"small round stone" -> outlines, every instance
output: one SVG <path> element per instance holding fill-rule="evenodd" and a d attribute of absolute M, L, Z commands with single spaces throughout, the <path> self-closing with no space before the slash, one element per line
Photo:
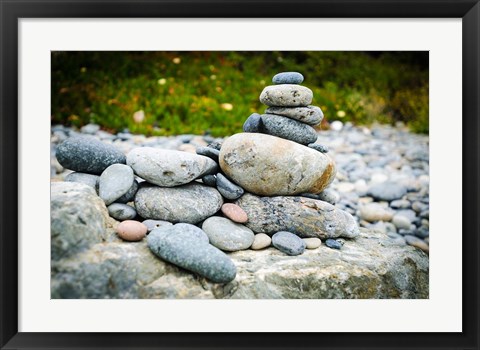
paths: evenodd
<path fill-rule="evenodd" d="M 302 74 L 297 72 L 283 72 L 277 74 L 272 78 L 272 82 L 275 84 L 300 84 L 303 82 L 304 78 Z"/>
<path fill-rule="evenodd" d="M 341 243 L 336 240 L 332 239 L 328 239 L 325 241 L 325 245 L 330 248 L 335 249 L 341 249 L 342 245 Z"/>
<path fill-rule="evenodd" d="M 245 223 L 249 220 L 248 219 L 246 212 L 241 208 L 237 205 L 232 203 L 226 203 L 222 205 L 221 210 L 224 215 L 231 220 L 237 223 Z"/>
<path fill-rule="evenodd" d="M 270 246 L 272 241 L 271 237 L 264 233 L 259 233 L 254 236 L 254 240 L 250 248 L 253 250 L 258 250 L 263 249 Z"/>
<path fill-rule="evenodd" d="M 126 204 L 118 203 L 113 203 L 107 207 L 110 216 L 116 219 L 117 220 L 121 221 L 133 219 L 137 216 L 136 210 L 132 207 Z"/>
<path fill-rule="evenodd" d="M 292 256 L 299 255 L 303 253 L 306 247 L 306 243 L 302 239 L 296 235 L 292 233 L 284 231 L 276 232 L 272 237 L 272 243 L 274 247 L 283 252 L 287 254 Z"/>
<path fill-rule="evenodd" d="M 162 227 L 171 226 L 173 226 L 173 224 L 167 221 L 147 219 L 142 222 L 147 228 L 147 232 L 149 233 L 154 229 Z"/>
<path fill-rule="evenodd" d="M 321 246 L 321 240 L 318 238 L 315 237 L 311 238 L 303 238 L 303 242 L 304 241 L 306 245 L 306 249 L 315 249 Z"/>
<path fill-rule="evenodd" d="M 147 231 L 147 226 L 137 221 L 127 220 L 122 222 L 117 226 L 116 231 L 119 237 L 127 241 L 139 241 L 143 239 L 146 235 Z"/>
<path fill-rule="evenodd" d="M 243 126 L 243 131 L 246 132 L 250 132 L 254 133 L 255 132 L 261 132 L 262 128 L 262 120 L 260 115 L 256 113 L 253 113 L 248 117 Z"/>

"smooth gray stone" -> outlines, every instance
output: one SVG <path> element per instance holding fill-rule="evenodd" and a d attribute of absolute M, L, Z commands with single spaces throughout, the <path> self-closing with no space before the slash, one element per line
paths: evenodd
<path fill-rule="evenodd" d="M 82 127 L 81 128 L 81 132 L 85 134 L 90 134 L 92 135 L 96 133 L 100 130 L 100 126 L 96 124 L 88 124 Z"/>
<path fill-rule="evenodd" d="M 246 212 L 249 220 L 245 225 L 251 229 L 256 233 L 262 233 L 271 234 L 281 231 L 289 231 L 303 238 L 310 237 L 317 237 L 322 239 L 342 237 L 349 238 L 357 237 L 360 233 L 358 225 L 354 218 L 348 213 L 335 207 L 328 203 L 318 200 L 311 199 L 303 197 L 285 196 L 271 197 L 260 197 L 245 193 L 242 197 L 234 202 Z"/>
<path fill-rule="evenodd" d="M 325 241 L 325 245 L 330 248 L 335 249 L 341 249 L 342 245 L 341 243 L 336 240 L 332 239 L 328 239 Z"/>
<path fill-rule="evenodd" d="M 208 244 L 209 240 L 208 235 L 200 228 L 194 225 L 185 223 L 178 223 L 174 225 L 173 224 L 169 225 L 165 224 L 159 227 L 153 229 L 151 232 L 167 231 L 171 234 L 181 235 L 186 236 L 190 238 L 197 239 L 204 243 Z"/>
<path fill-rule="evenodd" d="M 135 206 L 139 215 L 146 219 L 151 219 L 168 221 L 174 223 L 181 222 L 195 224 L 211 216 L 220 210 L 223 203 L 223 199 L 219 192 L 214 188 L 198 183 L 194 182 L 189 184 L 170 188 L 151 185 L 147 183 L 142 183 L 135 197 Z"/>
<path fill-rule="evenodd" d="M 247 249 L 251 246 L 254 240 L 254 235 L 253 231 L 243 225 L 233 222 L 226 218 L 216 216 L 212 216 L 204 221 L 202 225 L 202 229 L 208 236 L 210 243 L 214 246 L 224 251 L 235 251 Z"/>
<path fill-rule="evenodd" d="M 164 260 L 204 277 L 216 283 L 227 283 L 235 279 L 236 273 L 236 267 L 230 258 L 220 250 L 201 239 L 197 235 L 190 232 L 175 229 L 176 224 L 173 229 L 163 230 L 154 230 L 147 236 L 147 243 L 152 252 Z"/>
<path fill-rule="evenodd" d="M 215 148 L 205 147 L 197 147 L 196 149 L 196 153 L 199 155 L 205 156 L 210 158 L 216 162 L 218 163 L 219 150 L 213 149 Z"/>
<path fill-rule="evenodd" d="M 272 82 L 275 84 L 300 84 L 303 82 L 304 78 L 302 74 L 298 72 L 283 72 L 277 74 L 272 78 Z"/>
<path fill-rule="evenodd" d="M 150 183 L 165 187 L 172 187 L 188 183 L 196 179 L 205 175 L 214 173 L 218 171 L 218 166 L 216 162 L 207 157 L 182 151 L 170 150 L 147 147 L 138 147 L 129 152 L 127 156 L 127 164 L 132 167 L 136 174 Z"/>
<path fill-rule="evenodd" d="M 262 133 L 267 134 L 296 142 L 303 145 L 307 145 L 315 142 L 318 137 L 317 132 L 312 127 L 308 125 L 289 118 L 271 114 L 265 114 L 261 116 L 263 126 Z"/>
<path fill-rule="evenodd" d="M 137 190 L 138 192 L 139 184 L 137 180 L 134 180 L 132 185 L 128 191 L 114 202 L 120 203 L 124 203 L 125 204 L 134 200 Z"/>
<path fill-rule="evenodd" d="M 244 194 L 244 192 L 243 188 L 233 183 L 220 173 L 219 172 L 216 176 L 216 183 L 217 189 L 223 197 L 232 200 L 238 199 L 240 197 Z"/>
<path fill-rule="evenodd" d="M 243 131 L 246 132 L 251 132 L 253 133 L 258 132 L 262 132 L 263 128 L 263 126 L 262 119 L 260 115 L 256 113 L 252 113 L 247 119 L 244 123 L 243 127 Z"/>
<path fill-rule="evenodd" d="M 323 119 L 324 115 L 322 111 L 319 107 L 310 105 L 305 107 L 268 107 L 265 111 L 266 114 L 274 114 L 286 117 L 297 120 L 303 123 L 311 125 L 318 125 Z"/>
<path fill-rule="evenodd" d="M 106 227 L 108 216 L 107 210 L 104 203 L 97 195 L 94 189 L 87 185 L 81 183 L 71 182 L 51 182 L 51 196 L 50 201 L 51 257 L 52 261 L 59 260 L 71 256 L 88 248 L 97 243 L 105 242 L 107 236 Z"/>
<path fill-rule="evenodd" d="M 308 88 L 303 86 L 291 84 L 284 84 L 280 85 L 273 85 L 265 87 L 262 92 L 260 96 L 260 102 L 268 106 L 296 107 L 303 106 L 307 106 L 311 104 L 313 97 L 313 92 Z"/>
<path fill-rule="evenodd" d="M 99 175 L 109 166 L 117 163 L 122 164 L 126 164 L 126 158 L 124 154 L 113 145 L 103 143 L 92 136 L 75 136 L 66 140 L 57 146 L 56 153 L 57 160 L 64 168 L 79 172 Z"/>
<path fill-rule="evenodd" d="M 114 202 L 128 192 L 132 186 L 134 181 L 134 176 L 132 168 L 126 165 L 122 164 L 113 164 L 106 169 L 101 175 L 99 181 L 99 196 L 105 201 L 106 205 L 108 205 Z"/>
<path fill-rule="evenodd" d="M 302 254 L 306 248 L 306 243 L 300 238 L 293 233 L 284 231 L 276 232 L 272 237 L 272 243 L 274 247 L 288 255 L 294 256 Z"/>
<path fill-rule="evenodd" d="M 130 220 L 135 218 L 137 214 L 134 208 L 126 204 L 118 203 L 113 203 L 107 207 L 110 216 L 117 220 L 121 221 Z"/>
<path fill-rule="evenodd" d="M 99 176 L 90 174 L 77 172 L 74 172 L 67 175 L 64 180 L 67 182 L 73 182 L 82 183 L 91 187 L 96 190 L 97 190 L 98 186 Z"/>
<path fill-rule="evenodd" d="M 212 187 L 216 187 L 216 181 L 217 183 L 216 176 L 214 175 L 207 175 L 202 178 L 202 182 L 206 185 Z"/>
<path fill-rule="evenodd" d="M 377 184 L 370 187 L 367 194 L 377 200 L 382 201 L 391 201 L 399 199 L 403 197 L 407 192 L 406 186 L 397 183 L 391 182 L 385 182 L 383 183 Z"/>
<path fill-rule="evenodd" d="M 320 144 L 316 143 L 312 143 L 307 146 L 318 151 L 322 153 L 327 153 L 329 152 L 329 148 L 325 145 Z"/>
<path fill-rule="evenodd" d="M 172 226 L 173 224 L 167 221 L 147 219 L 142 222 L 146 227 L 147 225 L 147 232 L 150 232 L 155 229 L 167 226 Z"/>

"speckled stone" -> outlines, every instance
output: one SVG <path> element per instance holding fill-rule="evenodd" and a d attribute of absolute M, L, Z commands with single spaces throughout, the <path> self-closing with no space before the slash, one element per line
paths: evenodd
<path fill-rule="evenodd" d="M 301 238 L 292 233 L 284 231 L 276 232 L 272 237 L 272 243 L 274 247 L 283 252 L 289 255 L 293 256 L 302 254 L 305 250 L 306 244 Z"/>
<path fill-rule="evenodd" d="M 260 115 L 256 113 L 253 113 L 248 117 L 244 123 L 243 127 L 243 131 L 245 132 L 249 132 L 253 133 L 257 132 L 261 132 L 263 128 L 262 119 Z"/>
<path fill-rule="evenodd" d="M 303 86 L 291 84 L 284 84 L 280 85 L 273 85 L 265 87 L 262 92 L 260 96 L 260 102 L 268 106 L 296 107 L 303 106 L 307 106 L 311 104 L 313 97 L 313 92 L 308 88 Z"/>
<path fill-rule="evenodd" d="M 248 219 L 247 215 L 244 210 L 237 205 L 236 205 L 232 203 L 224 203 L 221 208 L 222 213 L 228 218 L 234 222 L 239 223 L 245 223 L 249 220 Z"/>
<path fill-rule="evenodd" d="M 118 203 L 112 203 L 114 204 L 110 204 L 107 208 L 110 216 L 114 218 L 119 221 L 130 220 L 135 218 L 137 214 L 135 208 L 132 207 L 126 204 Z"/>
<path fill-rule="evenodd" d="M 323 119 L 324 115 L 322 111 L 319 107 L 315 106 L 308 106 L 306 107 L 268 107 L 265 111 L 266 114 L 273 114 L 282 116 L 297 120 L 304 123 L 311 125 L 318 125 Z"/>
<path fill-rule="evenodd" d="M 325 145 L 320 144 L 316 143 L 312 143 L 307 146 L 318 151 L 322 153 L 327 153 L 329 152 L 329 148 Z"/>
<path fill-rule="evenodd" d="M 127 241 L 139 241 L 143 239 L 146 235 L 147 231 L 147 227 L 143 224 L 137 221 L 127 220 L 122 222 L 116 227 L 116 231 L 119 237 Z"/>
<path fill-rule="evenodd" d="M 126 165 L 122 164 L 113 164 L 103 171 L 100 177 L 99 182 L 99 196 L 105 201 L 106 205 L 108 205 L 114 202 L 119 198 L 128 192 L 132 186 L 134 181 L 134 176 L 132 168 Z"/>
<path fill-rule="evenodd" d="M 109 144 L 104 143 L 92 136 L 75 136 L 66 140 L 57 146 L 56 153 L 57 160 L 64 168 L 79 172 L 99 175 L 109 166 L 116 163 L 125 164 L 127 159 L 124 154 L 114 146 Z"/>
<path fill-rule="evenodd" d="M 250 249 L 255 250 L 260 250 L 266 248 L 270 246 L 272 241 L 271 237 L 264 233 L 259 233 L 255 235 L 254 240 L 250 248 Z"/>
<path fill-rule="evenodd" d="M 341 249 L 342 245 L 341 243 L 336 240 L 332 239 L 328 239 L 325 241 L 325 245 L 330 248 L 335 249 Z"/>
<path fill-rule="evenodd" d="M 227 255 L 217 248 L 207 243 L 197 235 L 189 231 L 175 229 L 176 224 L 170 229 L 158 229 L 154 230 L 148 235 L 147 244 L 151 251 L 162 259 L 206 278 L 217 283 L 227 283 L 235 279 L 236 273 L 236 268 L 233 262 Z"/>
<path fill-rule="evenodd" d="M 208 157 L 203 156 L 180 151 L 161 149 L 149 147 L 139 147 L 134 149 L 127 154 L 127 164 L 132 167 L 136 174 L 147 181 L 153 184 L 164 187 L 172 187 L 188 183 L 196 179 L 205 175 L 215 173 L 218 169 L 217 163 Z"/>
<path fill-rule="evenodd" d="M 317 132 L 312 127 L 308 125 L 289 118 L 271 114 L 263 114 L 261 117 L 263 125 L 262 133 L 266 133 L 267 134 L 296 142 L 303 145 L 307 145 L 315 142 L 318 137 Z"/>
<path fill-rule="evenodd" d="M 216 247 L 224 251 L 235 251 L 247 249 L 251 246 L 254 240 L 254 234 L 252 230 L 240 224 L 232 222 L 232 221 L 226 218 L 216 216 L 212 216 L 204 221 L 202 225 L 203 231 L 208 235 L 210 243 Z"/>
<path fill-rule="evenodd" d="M 408 245 L 410 245 L 420 249 L 427 253 L 429 252 L 429 245 L 423 240 L 415 236 L 411 235 L 405 235 L 404 237 Z"/>
<path fill-rule="evenodd" d="M 142 223 L 147 226 L 147 232 L 150 232 L 155 229 L 166 226 L 172 226 L 173 224 L 167 221 L 147 219 L 146 221 L 145 219 Z"/>
<path fill-rule="evenodd" d="M 217 189 L 221 194 L 224 197 L 228 199 L 233 200 L 237 199 L 243 195 L 244 191 L 241 187 L 233 183 L 220 173 L 219 172 L 216 176 L 216 183 Z"/>
<path fill-rule="evenodd" d="M 275 84 L 300 84 L 303 82 L 304 78 L 302 74 L 298 72 L 283 72 L 277 74 L 272 78 L 272 82 Z"/>
<path fill-rule="evenodd" d="M 306 245 L 306 249 L 316 249 L 321 246 L 322 241 L 318 238 L 303 238 L 303 242 L 304 241 Z"/>

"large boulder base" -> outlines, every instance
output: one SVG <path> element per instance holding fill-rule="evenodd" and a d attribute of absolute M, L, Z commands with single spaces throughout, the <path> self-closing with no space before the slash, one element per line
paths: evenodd
<path fill-rule="evenodd" d="M 207 299 L 221 298 L 232 299 L 271 299 L 288 298 L 323 299 L 340 298 L 353 299 L 404 298 L 409 299 L 429 297 L 429 257 L 420 250 L 410 246 L 398 245 L 381 232 L 363 230 L 355 240 L 347 240 L 341 250 L 333 250 L 323 245 L 316 250 L 307 250 L 300 256 L 289 256 L 272 247 L 261 251 L 245 250 L 229 254 L 237 268 L 237 276 L 232 282 L 225 284 L 216 284 L 157 258 L 148 248 L 145 240 L 133 243 L 113 242 L 94 245 L 88 250 L 52 263 L 51 298 L 152 298 Z"/>

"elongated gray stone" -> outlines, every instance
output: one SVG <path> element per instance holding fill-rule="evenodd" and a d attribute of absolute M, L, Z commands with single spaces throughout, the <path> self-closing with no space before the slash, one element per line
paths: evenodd
<path fill-rule="evenodd" d="M 126 204 L 118 203 L 113 203 L 107 207 L 110 216 L 120 221 L 130 220 L 135 218 L 137 214 L 134 208 Z"/>
<path fill-rule="evenodd" d="M 313 92 L 308 88 L 300 85 L 288 84 L 283 84 L 281 85 L 273 85 L 265 87 L 260 96 L 260 102 L 268 106 L 277 106 L 290 107 L 307 106 L 311 104 L 313 97 Z"/>
<path fill-rule="evenodd" d="M 59 163 L 65 168 L 78 172 L 100 175 L 105 169 L 111 165 L 116 163 L 125 164 L 126 160 L 125 155 L 113 145 L 104 143 L 92 136 L 76 136 L 67 139 L 59 145 L 56 150 L 56 156 Z"/>
<path fill-rule="evenodd" d="M 254 235 L 253 231 L 243 225 L 233 222 L 226 218 L 216 216 L 212 216 L 204 221 L 202 225 L 203 231 L 208 235 L 210 243 L 216 247 L 224 251 L 235 251 L 247 249 L 251 246 L 254 240 Z"/>
<path fill-rule="evenodd" d="M 301 122 L 282 116 L 271 114 L 264 114 L 261 116 L 263 127 L 261 132 L 299 143 L 303 145 L 307 145 L 315 142 L 318 137 L 317 132 L 310 126 Z"/>
<path fill-rule="evenodd" d="M 348 213 L 335 207 L 329 203 L 318 200 L 302 197 L 283 196 L 273 197 L 260 197 L 247 193 L 234 203 L 239 206 L 247 213 L 249 220 L 245 225 L 257 233 L 263 232 L 271 235 L 280 231 L 287 231 L 295 234 L 302 238 L 311 237 L 317 237 L 323 239 L 340 237 L 353 238 L 359 235 L 359 228 L 354 218 Z"/>
<path fill-rule="evenodd" d="M 254 194 L 270 196 L 277 195 L 294 195 L 302 193 L 319 193 L 333 181 L 336 173 L 335 164 L 329 156 L 297 143 L 269 135 L 254 133 L 240 133 L 230 137 L 223 143 L 219 158 L 220 167 L 226 175 L 245 190 Z"/>
<path fill-rule="evenodd" d="M 198 178 L 208 174 L 213 174 L 218 171 L 218 167 L 215 161 L 207 157 L 191 153 L 173 150 L 160 149 L 149 147 L 140 147 L 134 149 L 127 154 L 127 164 L 132 167 L 136 174 L 150 183 L 165 187 L 172 187 L 188 183 Z"/>
<path fill-rule="evenodd" d="M 135 206 L 139 215 L 146 219 L 151 219 L 168 221 L 174 223 L 181 222 L 195 224 L 215 214 L 221 207 L 223 200 L 219 192 L 214 188 L 203 185 L 199 183 L 192 183 L 176 187 L 160 187 L 142 183 L 135 197 Z"/>
<path fill-rule="evenodd" d="M 323 119 L 324 115 L 322 111 L 319 107 L 310 105 L 305 107 L 268 107 L 265 111 L 266 114 L 274 114 L 286 117 L 297 120 L 303 123 L 311 125 L 316 125 L 320 123 Z"/>
<path fill-rule="evenodd" d="M 223 196 L 228 199 L 233 200 L 239 198 L 242 194 L 243 196 L 244 191 L 241 187 L 233 183 L 223 175 L 219 172 L 216 176 L 216 183 L 217 189 L 221 194 Z"/>
<path fill-rule="evenodd" d="M 90 174 L 77 172 L 74 172 L 69 174 L 65 177 L 65 181 L 68 182 L 74 182 L 86 184 L 96 190 L 98 186 L 99 176 Z"/>
<path fill-rule="evenodd" d="M 164 260 L 204 277 L 216 283 L 227 283 L 235 279 L 236 273 L 236 268 L 232 261 L 227 255 L 204 240 L 199 238 L 194 232 L 176 229 L 177 224 L 173 226 L 161 229 L 155 229 L 147 236 L 147 243 L 152 252 Z"/>
<path fill-rule="evenodd" d="M 282 72 L 277 74 L 272 78 L 272 82 L 275 84 L 300 84 L 303 82 L 304 78 L 302 74 L 297 72 Z"/>
<path fill-rule="evenodd" d="M 126 165 L 122 164 L 113 164 L 106 169 L 101 175 L 99 181 L 99 196 L 105 201 L 106 205 L 108 205 L 114 202 L 128 192 L 132 186 L 134 181 L 134 176 L 132 168 Z"/>

